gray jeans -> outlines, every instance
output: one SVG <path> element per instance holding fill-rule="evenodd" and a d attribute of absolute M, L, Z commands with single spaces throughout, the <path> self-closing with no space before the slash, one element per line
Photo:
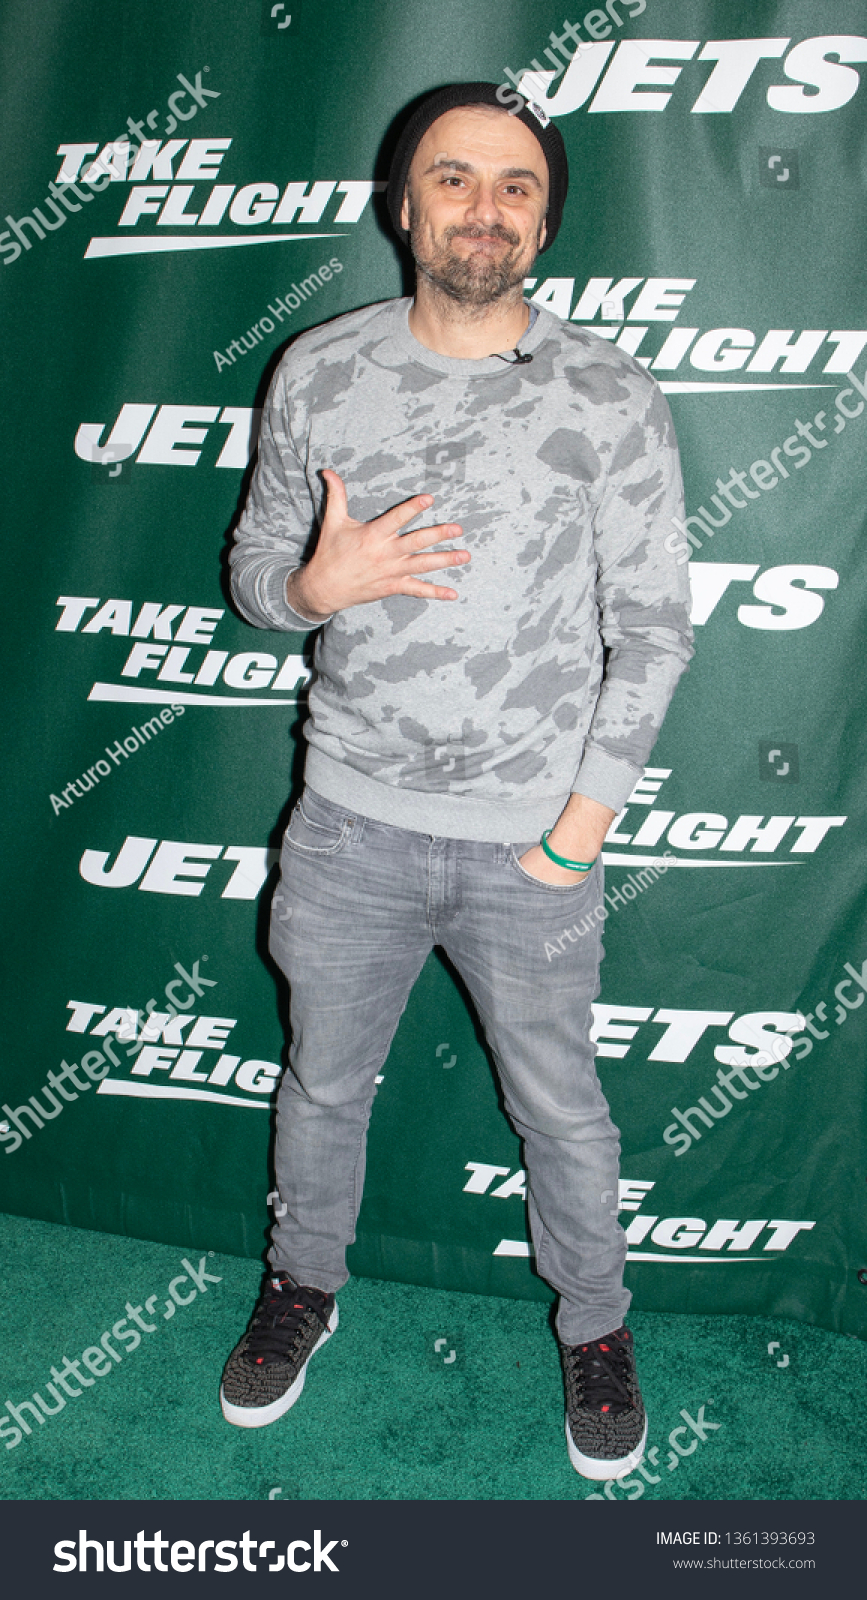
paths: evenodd
<path fill-rule="evenodd" d="M 291 1046 L 278 1098 L 275 1170 L 283 1207 L 272 1231 L 271 1264 L 306 1284 L 334 1293 L 348 1280 L 344 1251 L 353 1240 L 362 1194 L 367 1130 L 376 1082 L 414 983 L 434 944 L 444 949 L 470 991 L 497 1068 L 509 1119 L 523 1141 L 530 1225 L 538 1271 L 560 1295 L 556 1329 L 566 1344 L 598 1338 L 620 1326 L 631 1297 L 623 1285 L 626 1240 L 615 1215 L 620 1141 L 597 1077 L 589 1034 L 592 1001 L 599 992 L 600 934 L 595 927 L 550 960 L 544 947 L 600 902 L 603 890 L 601 861 L 578 885 L 546 886 L 523 871 L 517 858 L 536 842 L 482 843 L 424 835 L 353 814 L 306 789 L 284 833 L 280 880 L 272 905 L 270 950 L 290 985 Z"/>

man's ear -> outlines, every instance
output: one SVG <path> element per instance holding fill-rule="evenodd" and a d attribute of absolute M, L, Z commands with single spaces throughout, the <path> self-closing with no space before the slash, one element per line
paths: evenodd
<path fill-rule="evenodd" d="M 409 213 L 408 185 L 404 191 L 400 215 L 401 226 L 405 231 L 409 231 L 410 222 Z"/>
<path fill-rule="evenodd" d="M 539 238 L 539 250 L 543 249 L 547 235 L 547 224 L 545 219 L 543 219 L 541 226 Z"/>

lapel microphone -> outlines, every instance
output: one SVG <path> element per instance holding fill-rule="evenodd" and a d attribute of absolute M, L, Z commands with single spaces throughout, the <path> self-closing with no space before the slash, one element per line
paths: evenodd
<path fill-rule="evenodd" d="M 533 355 L 528 353 L 522 353 L 517 346 L 511 352 L 512 360 L 509 355 L 497 354 L 497 359 L 501 359 L 510 365 L 520 365 L 529 364 L 533 359 Z M 534 324 L 535 319 L 531 309 L 527 328 L 524 329 L 525 334 L 529 333 Z"/>

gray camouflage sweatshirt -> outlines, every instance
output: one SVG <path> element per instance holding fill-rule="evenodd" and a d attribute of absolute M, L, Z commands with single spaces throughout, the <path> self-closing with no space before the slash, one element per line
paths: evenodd
<path fill-rule="evenodd" d="M 233 596 L 243 617 L 259 628 L 308 632 L 313 625 L 286 604 L 285 578 L 312 554 L 324 493 L 318 470 L 329 466 L 345 479 L 350 515 L 366 522 L 416 493 L 432 492 L 435 504 L 412 527 L 457 521 L 464 532 L 453 544 L 472 553 L 468 565 L 430 576 L 456 589 L 457 601 L 428 601 L 402 595 L 346 609 L 325 622 L 316 641 L 307 735 L 306 782 L 331 801 L 384 822 L 440 836 L 508 842 L 531 840 L 553 824 L 573 791 L 620 811 L 643 770 L 679 676 L 692 655 L 687 571 L 664 546 L 684 508 L 677 447 L 668 407 L 658 385 L 634 359 L 592 334 L 542 310 L 519 346 L 533 361 L 454 359 L 429 351 L 408 331 L 408 298 L 355 311 L 298 338 L 277 368 L 263 415 L 257 464 L 231 556 Z"/>

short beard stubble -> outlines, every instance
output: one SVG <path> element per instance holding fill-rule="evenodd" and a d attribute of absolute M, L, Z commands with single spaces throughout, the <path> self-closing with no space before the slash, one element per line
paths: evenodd
<path fill-rule="evenodd" d="M 448 227 L 427 254 L 419 219 L 412 195 L 408 190 L 410 246 L 418 272 L 450 299 L 467 307 L 482 308 L 493 304 L 523 284 L 539 246 L 529 262 L 522 259 L 520 235 L 500 223 L 489 228 Z M 451 242 L 455 237 L 472 238 L 494 237 L 513 247 L 498 260 L 478 255 L 463 257 L 450 250 Z"/>

